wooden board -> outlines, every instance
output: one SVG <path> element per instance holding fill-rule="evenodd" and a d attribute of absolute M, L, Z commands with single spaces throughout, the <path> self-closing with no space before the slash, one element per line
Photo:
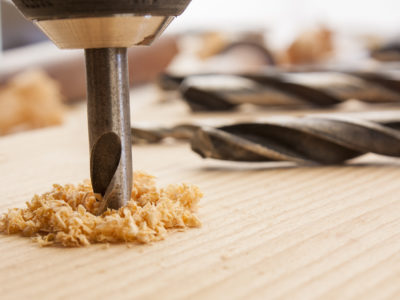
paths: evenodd
<path fill-rule="evenodd" d="M 165 241 L 143 246 L 112 245 L 108 247 L 97 245 L 78 249 L 52 247 L 42 248 L 25 237 L 0 235 L 0 299 L 276 299 L 400 299 L 400 161 L 371 155 L 345 166 L 297 167 L 287 163 L 258 164 L 234 164 L 203 160 L 191 152 L 186 144 L 134 146 L 134 168 L 147 171 L 157 176 L 160 185 L 182 181 L 198 184 L 206 196 L 201 202 L 199 215 L 203 223 L 203 228 L 171 233 Z M 0 213 L 13 206 L 22 206 L 33 194 L 47 191 L 53 183 L 76 183 L 88 177 L 88 146 L 84 107 L 79 107 L 70 113 L 64 126 L 33 131 L 0 138 Z M 141 103 L 133 108 L 133 120 L 144 121 L 176 122 L 190 118 L 183 107 L 179 105 L 148 105 Z M 145 94 L 138 93 L 133 95 L 137 100 Z"/>

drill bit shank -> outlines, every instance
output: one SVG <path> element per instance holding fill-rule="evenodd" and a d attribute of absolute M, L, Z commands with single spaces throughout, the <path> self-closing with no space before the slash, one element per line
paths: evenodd
<path fill-rule="evenodd" d="M 101 195 L 102 211 L 107 207 L 117 209 L 125 204 L 130 198 L 132 182 L 132 168 L 130 125 L 129 92 L 127 57 L 127 48 L 105 48 L 101 49 L 85 49 L 87 75 L 88 109 L 89 141 L 91 151 L 90 170 L 94 192 Z"/>

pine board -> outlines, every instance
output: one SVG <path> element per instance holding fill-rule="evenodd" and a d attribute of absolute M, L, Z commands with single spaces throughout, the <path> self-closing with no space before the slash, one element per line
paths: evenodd
<path fill-rule="evenodd" d="M 191 152 L 185 144 L 133 146 L 134 168 L 144 170 L 157 176 L 159 184 L 186 182 L 197 184 L 205 194 L 201 202 L 199 214 L 204 226 L 184 232 L 172 232 L 166 240 L 148 245 L 98 245 L 82 248 L 42 248 L 25 237 L 0 235 L 0 299 L 7 299 L 375 299 L 400 299 L 400 161 L 370 155 L 344 166 L 295 166 L 289 163 L 252 164 L 234 164 L 203 160 Z M 47 191 L 53 183 L 76 183 L 88 177 L 88 147 L 84 107 L 79 107 L 70 113 L 63 126 L 32 131 L 0 138 L 0 213 L 10 207 L 21 206 L 34 194 Z M 189 119 L 184 109 L 178 105 L 147 106 L 142 103 L 133 110 L 134 120 L 145 121 L 175 122 Z"/>

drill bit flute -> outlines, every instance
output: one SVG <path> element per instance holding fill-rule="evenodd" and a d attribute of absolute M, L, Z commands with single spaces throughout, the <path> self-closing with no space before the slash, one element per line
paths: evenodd
<path fill-rule="evenodd" d="M 94 191 L 104 197 L 103 206 L 107 205 L 110 208 L 117 209 L 125 204 L 131 198 L 132 180 L 132 160 L 131 145 L 128 64 L 126 48 L 103 48 L 99 49 L 85 49 L 87 77 L 88 113 L 89 137 L 89 143 L 91 151 L 90 166 L 91 179 Z M 102 207 L 101 212 L 106 208 Z"/>
<path fill-rule="evenodd" d="M 171 138 L 182 141 L 190 141 L 192 150 L 204 158 L 232 161 L 253 162 L 288 161 L 299 163 L 338 164 L 367 153 L 374 153 L 387 156 L 400 157 L 400 114 L 396 112 L 381 112 L 377 113 L 342 114 L 336 113 L 298 117 L 289 116 L 283 117 L 276 117 L 257 122 L 237 123 L 220 127 L 210 127 L 191 124 L 182 124 L 171 127 L 145 128 L 133 127 L 132 131 L 136 137 L 135 142 L 144 143 L 158 143 L 167 138 Z"/>
<path fill-rule="evenodd" d="M 101 206 L 99 213 L 108 208 L 117 209 L 122 206 L 130 199 L 132 186 L 132 167 L 131 144 L 127 47 L 134 45 L 148 45 L 167 27 L 174 17 L 180 15 L 189 4 L 190 0 L 116 0 L 112 1 L 98 0 L 36 0 L 12 0 L 24 16 L 32 21 L 47 34 L 50 39 L 60 48 L 75 49 L 73 48 L 85 49 L 87 76 L 89 138 L 90 150 L 90 172 L 94 192 L 100 196 Z"/>

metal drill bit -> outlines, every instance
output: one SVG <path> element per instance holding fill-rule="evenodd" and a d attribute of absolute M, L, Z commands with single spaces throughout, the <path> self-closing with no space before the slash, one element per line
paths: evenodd
<path fill-rule="evenodd" d="M 341 163 L 369 152 L 396 157 L 400 157 L 400 114 L 384 112 L 384 113 L 339 114 L 335 113 L 302 117 L 284 117 L 274 118 L 266 122 L 258 123 L 241 123 L 217 128 L 201 126 L 192 124 L 182 124 L 171 127 L 157 127 L 151 128 L 133 127 L 132 131 L 135 135 L 137 143 L 159 143 L 168 137 L 181 141 L 190 141 L 192 149 L 204 158 L 210 158 L 222 160 L 255 162 L 272 161 L 291 161 L 301 163 L 311 163 L 330 164 Z"/>
<path fill-rule="evenodd" d="M 210 158 L 222 160 L 255 162 L 270 161 L 290 161 L 303 163 L 337 164 L 370 152 L 389 156 L 400 157 L 400 117 L 388 119 L 337 116 L 333 115 L 301 117 L 303 118 L 291 117 L 273 119 L 267 122 L 257 123 L 245 123 L 215 128 L 202 127 L 192 136 L 191 145 L 192 149 L 204 158 Z"/>
<path fill-rule="evenodd" d="M 101 207 L 99 213 L 103 212 L 106 208 L 117 209 L 126 204 L 131 197 L 132 181 L 132 164 L 129 95 L 129 88 L 127 54 L 127 48 L 102 48 L 98 49 L 85 49 L 87 76 L 89 141 L 90 147 L 90 172 L 94 192 L 101 195 Z"/>
<path fill-rule="evenodd" d="M 400 40 L 396 39 L 384 44 L 377 48 L 372 50 L 370 53 L 371 57 L 372 57 L 377 60 L 384 61 L 389 62 L 387 61 L 392 61 L 396 62 L 400 61 Z"/>
<path fill-rule="evenodd" d="M 383 103 L 400 102 L 400 76 L 387 72 L 375 72 L 344 70 L 334 70 L 315 72 L 305 72 L 287 73 L 276 69 L 265 73 L 241 74 L 208 74 L 183 76 L 163 75 L 159 80 L 159 86 L 165 90 L 169 90 L 180 87 L 182 97 L 193 111 L 224 111 L 233 110 L 244 104 L 251 104 L 267 106 L 300 107 L 298 106 L 330 107 L 344 102 L 350 99 L 357 99 L 361 101 L 372 103 Z"/>

